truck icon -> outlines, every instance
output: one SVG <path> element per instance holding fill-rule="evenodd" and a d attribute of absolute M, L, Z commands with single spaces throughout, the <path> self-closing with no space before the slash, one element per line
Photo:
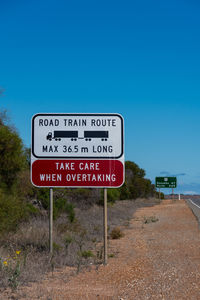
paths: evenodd
<path fill-rule="evenodd" d="M 78 137 L 78 131 L 54 131 L 53 133 L 51 132 L 50 131 L 46 137 L 47 140 L 52 141 L 52 140 L 59 141 L 64 138 L 68 138 L 72 140 L 70 141 L 75 141 L 78 139 L 85 139 L 86 141 L 90 141 L 94 138 L 99 138 L 103 141 L 107 141 L 107 140 L 109 136 L 108 131 L 84 131 L 84 137 Z"/>
<path fill-rule="evenodd" d="M 63 138 L 70 138 L 72 142 L 73 141 L 76 141 L 78 137 L 78 131 L 54 131 L 53 135 L 52 132 L 49 132 L 46 138 L 47 140 L 52 141 L 54 138 L 54 140 L 59 141 Z"/>

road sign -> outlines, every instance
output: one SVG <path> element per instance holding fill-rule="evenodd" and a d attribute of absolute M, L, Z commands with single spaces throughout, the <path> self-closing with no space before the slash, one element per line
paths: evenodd
<path fill-rule="evenodd" d="M 155 184 L 157 188 L 176 188 L 177 184 L 177 178 L 175 177 L 156 177 Z"/>
<path fill-rule="evenodd" d="M 35 186 L 42 187 L 117 187 L 122 185 L 124 181 L 124 152 L 123 129 L 123 119 L 121 115 L 117 114 L 37 114 L 32 119 L 32 134 L 31 177 L 32 182 Z"/>
<path fill-rule="evenodd" d="M 118 114 L 36 114 L 32 120 L 32 155 L 36 158 L 79 158 L 114 159 L 118 159 L 122 157 L 124 153 L 123 140 L 123 118 Z"/>
<path fill-rule="evenodd" d="M 55 159 L 51 160 L 43 159 L 44 160 L 38 159 L 40 160 L 35 160 L 32 164 L 32 182 L 35 186 L 42 187 L 118 187 L 122 185 L 124 181 L 124 166 L 122 162 L 118 160 L 65 160 L 61 159 L 57 160 Z"/>

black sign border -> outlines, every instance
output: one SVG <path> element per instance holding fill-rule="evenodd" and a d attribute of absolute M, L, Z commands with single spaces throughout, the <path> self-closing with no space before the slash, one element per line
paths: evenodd
<path fill-rule="evenodd" d="M 106 113 L 105 114 L 101 113 L 86 113 L 88 114 L 82 113 L 68 113 L 70 114 L 64 113 L 40 113 L 35 115 L 34 115 L 32 119 L 32 140 L 31 151 L 33 156 L 37 158 L 50 159 L 60 159 L 58 158 L 64 159 L 62 158 L 69 159 L 87 159 L 85 158 L 92 159 L 118 159 L 123 156 L 124 152 L 124 125 L 123 118 L 120 114 L 114 113 L 112 114 L 111 112 L 110 114 Z M 34 121 L 36 117 L 38 117 L 39 116 L 116 116 L 120 118 L 121 120 L 122 131 L 121 140 L 121 154 L 118 156 L 112 156 L 114 157 L 109 156 L 105 157 L 99 156 L 100 157 L 95 156 L 91 156 L 87 157 L 85 156 L 60 156 L 37 156 L 34 152 Z"/>

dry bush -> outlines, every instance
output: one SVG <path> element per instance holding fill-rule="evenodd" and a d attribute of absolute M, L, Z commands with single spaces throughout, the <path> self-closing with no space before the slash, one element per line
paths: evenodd
<path fill-rule="evenodd" d="M 159 219 L 155 216 L 148 216 L 150 217 L 144 216 L 143 223 L 146 224 L 153 223 L 159 221 Z"/>
<path fill-rule="evenodd" d="M 119 239 L 124 236 L 124 234 L 119 227 L 116 227 L 111 231 L 110 236 L 112 239 Z"/>

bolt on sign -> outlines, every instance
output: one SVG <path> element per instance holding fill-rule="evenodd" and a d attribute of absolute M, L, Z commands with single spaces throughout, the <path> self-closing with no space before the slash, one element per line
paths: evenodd
<path fill-rule="evenodd" d="M 38 114 L 32 117 L 32 138 L 31 175 L 32 183 L 39 187 L 118 187 L 122 185 L 124 181 L 124 127 L 122 115 L 117 114 Z"/>
<path fill-rule="evenodd" d="M 177 178 L 175 177 L 156 177 L 155 182 L 156 188 L 176 188 L 177 186 Z"/>

